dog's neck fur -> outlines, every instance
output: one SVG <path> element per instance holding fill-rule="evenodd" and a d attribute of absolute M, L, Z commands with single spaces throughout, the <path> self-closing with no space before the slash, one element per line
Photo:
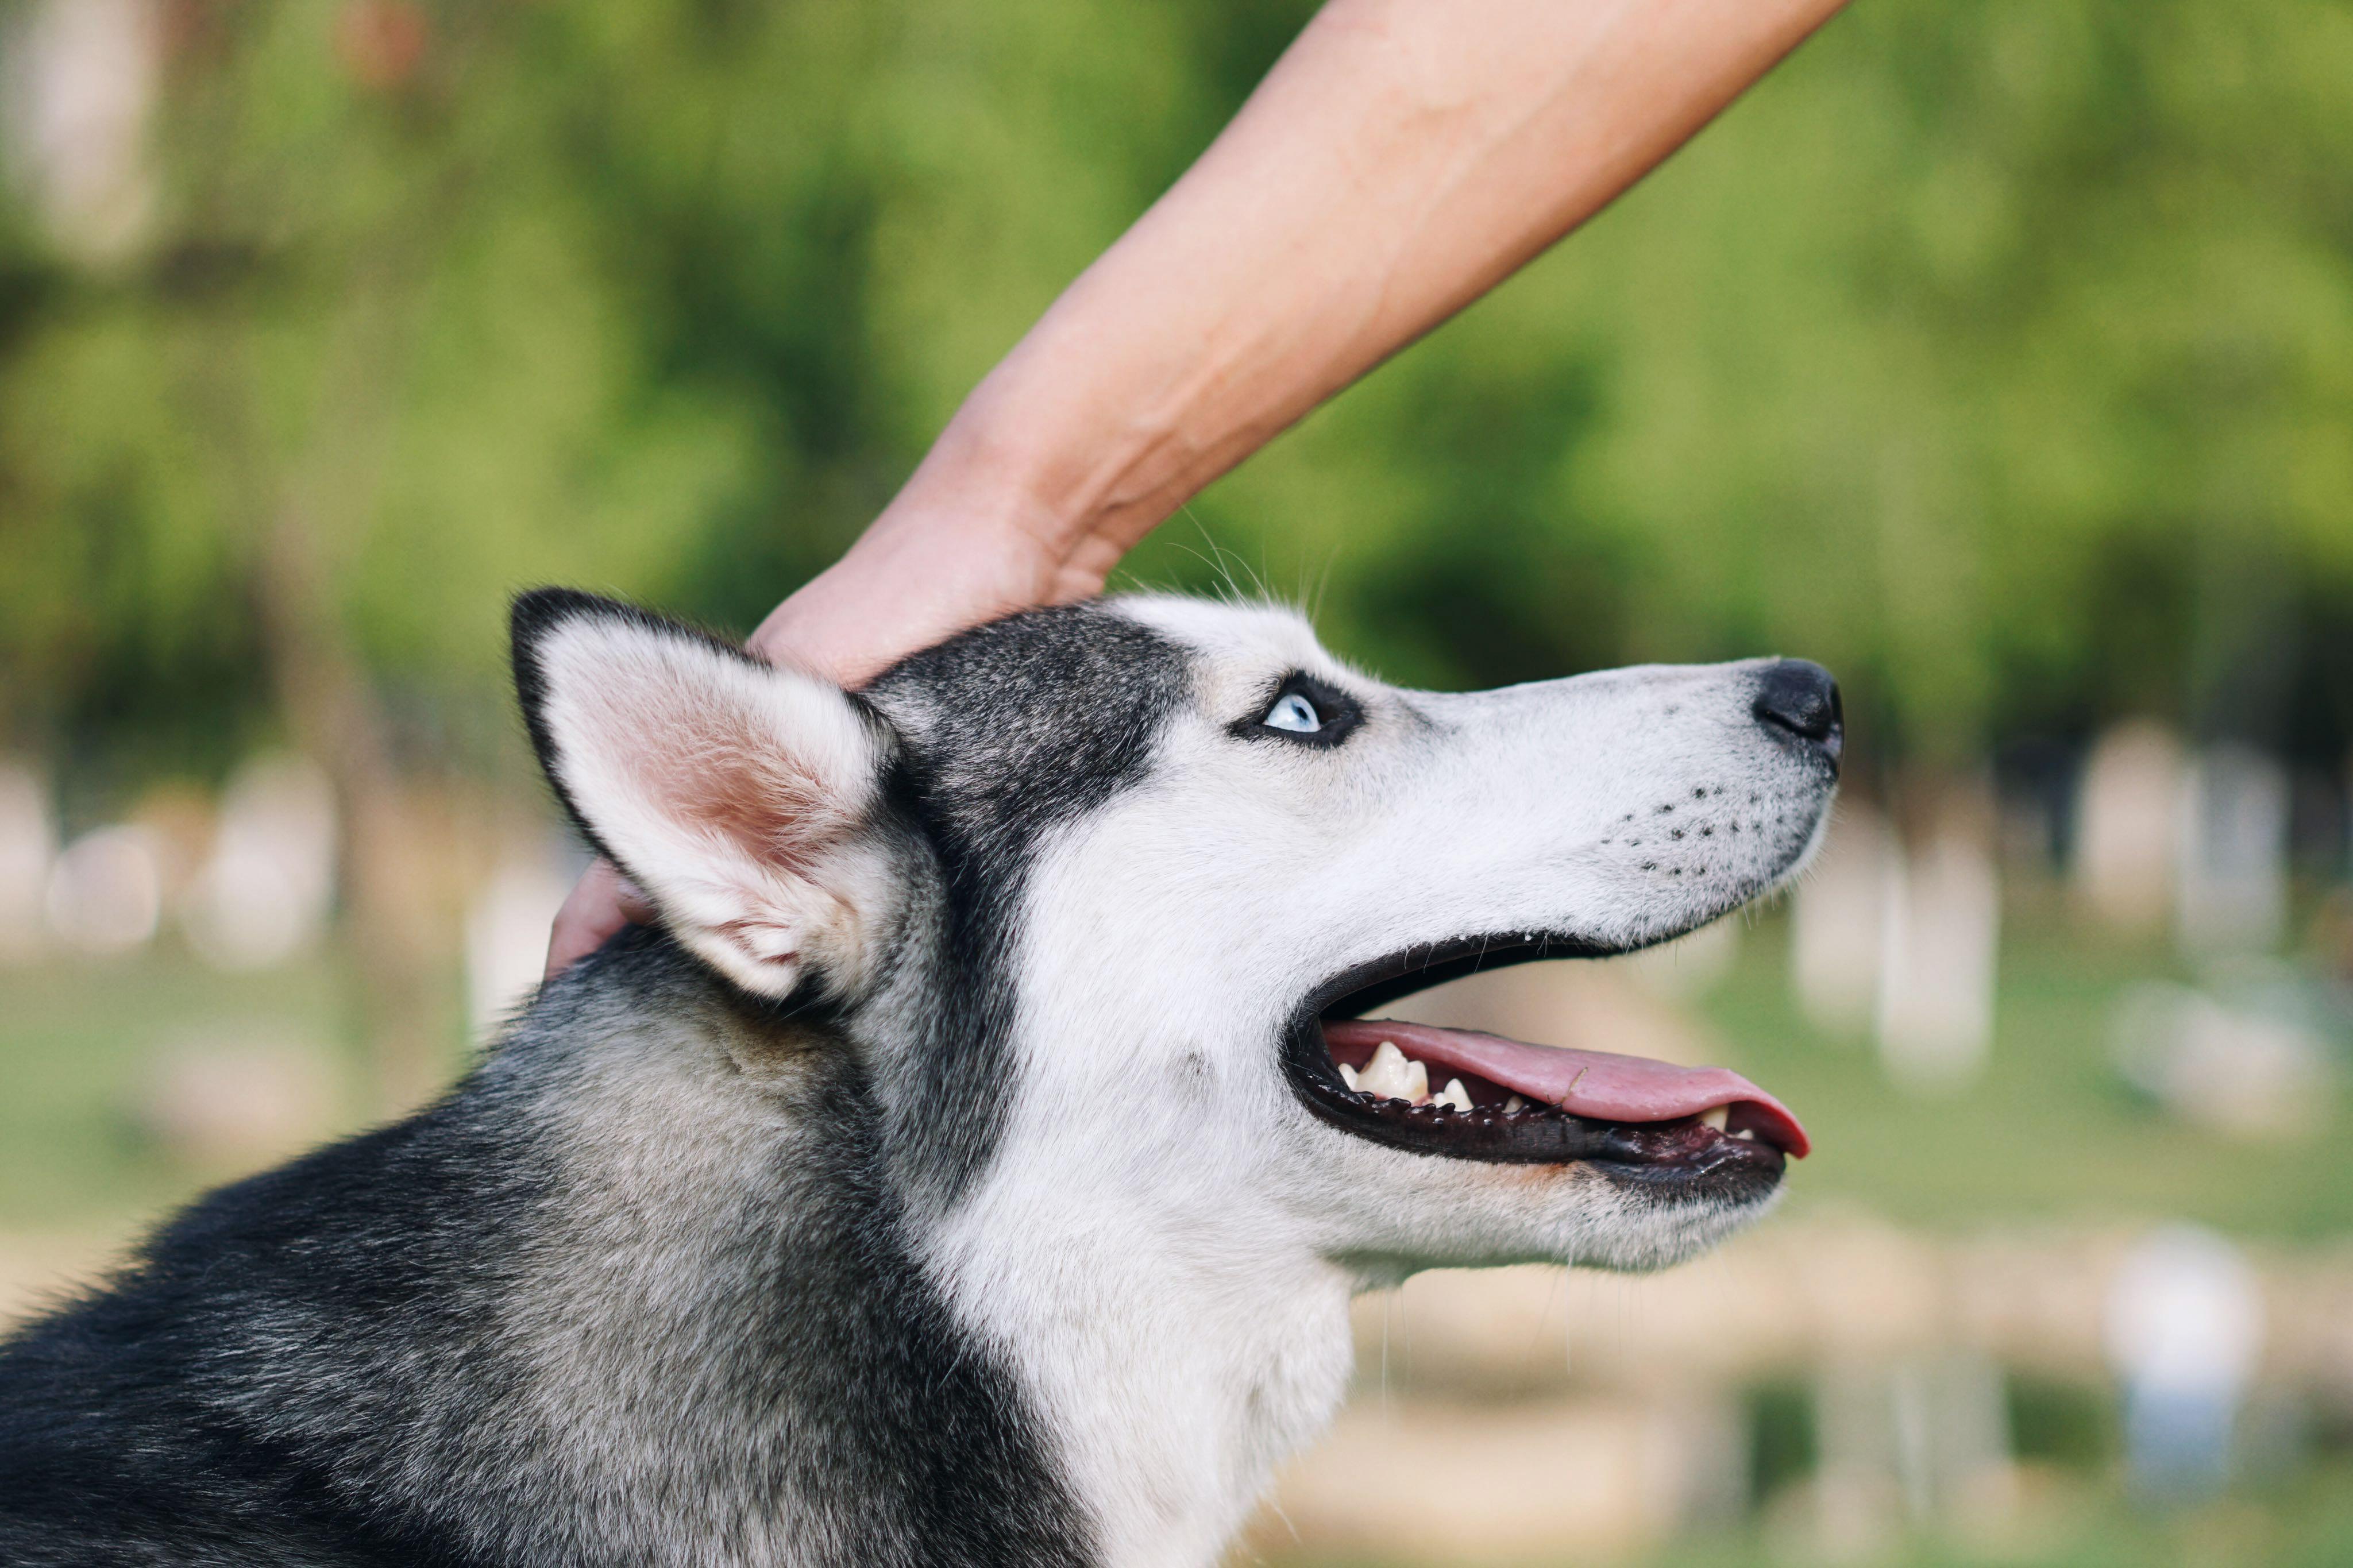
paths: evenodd
<path fill-rule="evenodd" d="M 502 1290 L 504 1354 L 515 1358 L 536 1429 L 521 1432 L 513 1476 L 537 1504 L 510 1518 L 547 1539 L 480 1542 L 497 1561 L 627 1560 L 728 1564 L 1036 1562 L 1077 1567 L 1103 1560 L 1049 1429 L 1004 1350 L 974 1335 L 921 1254 L 923 1230 L 889 1176 L 881 1118 L 864 1064 L 829 1027 L 811 1028 L 748 1003 L 651 932 L 637 932 L 584 964 L 543 999 L 451 1104 L 505 1100 L 553 1156 L 572 1235 L 545 1247 L 534 1288 Z M 511 1243 L 527 1261 L 543 1252 L 528 1232 Z M 687 1139 L 645 1140 L 652 1128 L 691 1131 Z M 451 1524 L 467 1527 L 461 1486 Z"/>
<path fill-rule="evenodd" d="M 1278 1214 L 1236 1199 L 1227 1183 L 1198 1187 L 1182 1181 L 1183 1161 L 1216 1161 L 1223 1151 L 1186 1151 L 1178 1163 L 1140 1166 L 1083 1144 L 1024 1141 L 1015 1126 L 1007 1160 L 930 1241 L 925 1261 L 956 1310 L 1003 1350 L 1045 1415 L 1073 1489 L 1094 1515 L 1109 1563 L 1170 1565 L 1209 1562 L 1265 1489 L 1275 1466 L 1324 1427 L 1343 1397 L 1354 1362 L 1347 1308 L 1356 1282 L 1345 1269 L 1299 1247 Z"/>
<path fill-rule="evenodd" d="M 870 1037 L 941 1001 L 942 973 L 923 962 L 902 966 L 903 986 L 845 1022 L 849 1037 L 828 1038 L 732 999 L 724 984 L 670 959 L 641 1024 L 603 1024 L 589 1078 L 544 1086 L 556 1116 L 630 1121 L 644 1095 L 681 1100 L 661 1122 L 703 1129 L 695 1150 L 647 1149 L 625 1169 L 579 1170 L 574 1179 L 615 1202 L 593 1278 L 554 1279 L 522 1299 L 554 1304 L 538 1330 L 543 1407 L 570 1425 L 554 1447 L 625 1474 L 730 1468 L 726 1454 L 797 1455 L 776 1425 L 803 1412 L 808 1389 L 762 1387 L 762 1376 L 809 1373 L 731 1347 L 809 1335 L 812 1298 L 839 1306 L 833 1252 L 803 1237 L 813 1216 L 881 1216 L 917 1300 L 938 1302 L 952 1337 L 1010 1378 L 1042 1473 L 958 1474 L 955 1485 L 990 1489 L 1016 1529 L 1040 1486 L 1079 1514 L 1092 1557 L 1112 1565 L 1210 1563 L 1265 1490 L 1275 1466 L 1321 1430 L 1343 1398 L 1354 1362 L 1347 1308 L 1356 1278 L 1309 1248 L 1249 1173 L 1254 1152 L 1179 1118 L 1155 1128 L 1070 1125 L 1071 1101 L 1027 1096 L 968 1190 L 941 1205 L 920 1162 L 857 1155 L 922 1141 L 921 1104 L 884 1110 L 892 1096 L 858 1064 L 939 1042 Z M 702 1534 L 798 1544 L 783 1561 L 830 1561 L 809 1538 L 861 1529 L 819 1478 L 744 1477 L 741 1487 L 771 1490 L 776 1517 L 702 1524 Z M 538 1077 L 562 1058 L 531 1061 L 534 1036 L 572 1037 L 609 971 L 644 970 L 654 954 L 601 954 L 520 1032 L 511 1069 Z M 871 1421 L 900 1401 L 888 1365 L 868 1369 L 848 1347 L 821 1371 L 848 1398 L 828 1399 L 828 1424 Z M 1079 996 L 1060 1011 L 1025 1005 L 1011 1041 L 1015 1060 L 1043 1057 L 1039 1031 L 1091 1029 L 1102 1012 Z M 881 1519 L 930 1512 L 928 1499 L 875 1496 L 894 1486 L 938 1486 L 922 1464 L 876 1473 L 858 1505 Z M 1181 1043 L 1131 1037 L 1120 1042 L 1127 1071 L 1184 1059 Z M 692 1325 L 662 1319 L 661 1279 L 700 1281 Z M 614 1516 L 594 1528 L 643 1548 L 652 1521 Z M 649 1365 L 635 1346 L 694 1347 L 687 1362 Z M 563 1141 L 608 1154 L 630 1142 L 607 1134 Z M 614 1316 L 599 1324 L 586 1302 L 610 1302 Z M 642 978 L 612 992 L 648 1001 Z M 587 1477 L 550 1479 L 593 1497 Z M 673 1453 L 681 1435 L 709 1452 Z"/>
<path fill-rule="evenodd" d="M 1203 1065 L 1182 1039 L 1155 1037 L 1136 1015 L 1134 994 L 1103 989 L 1103 973 L 1032 973 L 1029 994 L 996 993 L 955 961 L 988 946 L 954 927 L 972 911 L 929 900 L 908 910 L 892 978 L 848 1026 L 872 1063 L 912 1248 L 957 1321 L 1004 1359 L 1039 1413 L 1057 1468 L 1096 1531 L 1106 1563 L 1174 1565 L 1211 1562 L 1266 1489 L 1275 1466 L 1317 1435 L 1343 1400 L 1354 1362 L 1347 1303 L 1360 1282 L 1350 1269 L 1317 1255 L 1268 1195 L 1279 1184 L 1250 1177 L 1266 1151 L 1187 1104 L 1185 1075 Z M 994 1126 L 988 1158 L 949 1192 L 933 1152 L 941 1109 L 924 1068 L 976 1059 L 1024 1075 L 1025 1089 Z M 1166 1117 L 1144 1123 L 1120 1119 L 1137 1099 L 1055 1076 L 1050 1064 L 1092 1059 L 1104 1076 L 1166 1079 Z M 1001 1050 L 972 1050 L 971 1036 L 1001 1029 Z M 964 1081 L 950 1095 L 999 1093 L 1008 1085 Z"/>

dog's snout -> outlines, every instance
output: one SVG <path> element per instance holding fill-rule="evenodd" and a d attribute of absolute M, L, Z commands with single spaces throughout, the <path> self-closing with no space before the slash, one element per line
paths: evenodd
<path fill-rule="evenodd" d="M 1838 760 L 1842 747 L 1842 706 L 1838 686 L 1826 668 L 1810 661 L 1786 658 L 1763 670 L 1751 711 L 1760 722 L 1778 729 L 1820 748 L 1833 763 Z"/>

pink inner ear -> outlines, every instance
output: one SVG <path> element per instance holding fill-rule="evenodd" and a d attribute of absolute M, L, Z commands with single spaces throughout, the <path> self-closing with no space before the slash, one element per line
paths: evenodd
<path fill-rule="evenodd" d="M 841 825 L 840 813 L 822 782 L 778 747 L 775 739 L 723 713 L 707 713 L 670 748 L 649 747 L 632 758 L 640 783 L 659 809 L 673 820 L 733 843 L 758 861 L 788 873 L 800 873 Z"/>

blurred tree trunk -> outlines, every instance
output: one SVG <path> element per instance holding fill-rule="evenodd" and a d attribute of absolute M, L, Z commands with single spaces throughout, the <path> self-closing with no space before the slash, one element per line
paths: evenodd
<path fill-rule="evenodd" d="M 272 523 L 257 575 L 258 598 L 283 716 L 296 747 L 324 768 L 334 786 L 342 812 L 344 948 L 358 986 L 374 1109 L 393 1114 L 417 1106 L 439 1085 L 446 1054 L 442 1000 L 450 963 L 448 925 L 430 871 L 429 832 L 397 762 L 388 723 L 375 689 L 349 646 L 331 575 L 324 570 L 313 529 L 298 505 L 289 505 Z"/>
<path fill-rule="evenodd" d="M 449 986 L 458 958 L 459 900 L 447 896 L 442 821 L 423 807 L 427 793 L 405 766 L 374 677 L 356 647 L 348 618 L 349 555 L 373 525 L 397 416 L 395 398 L 417 297 L 414 273 L 427 223 L 415 211 L 353 251 L 341 276 L 332 323 L 321 339 L 308 437 L 291 453 L 271 454 L 258 434 L 264 396 L 250 353 L 233 353 L 216 368 L 244 376 L 246 492 L 255 529 L 247 569 L 276 696 L 290 742 L 329 775 L 340 807 L 342 910 L 340 945 L 355 989 L 371 1112 L 394 1115 L 417 1107 L 440 1085 L 448 1067 Z"/>

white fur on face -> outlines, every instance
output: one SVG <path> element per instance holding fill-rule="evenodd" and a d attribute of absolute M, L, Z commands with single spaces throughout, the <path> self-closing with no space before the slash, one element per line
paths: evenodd
<path fill-rule="evenodd" d="M 680 942 L 751 993 L 780 998 L 813 967 L 839 994 L 862 986 L 874 953 L 873 931 L 895 901 L 886 857 L 864 832 L 882 768 L 883 744 L 841 690 L 802 673 L 762 667 L 697 640 L 621 617 L 576 615 L 556 625 L 536 647 L 545 692 L 541 719 L 554 744 L 550 770 L 588 826 L 651 899 Z"/>
<path fill-rule="evenodd" d="M 1588 1167 L 1492 1164 L 1412 1153 L 1358 1138 L 1317 1120 L 1298 1101 L 1280 1066 L 1281 1033 L 1306 997 L 1335 976 L 1417 944 L 1482 933 L 1541 931 L 1626 948 L 1673 934 L 1736 906 L 1790 873 L 1816 842 L 1831 791 L 1821 770 L 1799 763 L 1752 716 L 1757 665 L 1631 669 L 1463 697 L 1396 691 L 1337 665 L 1294 616 L 1175 600 L 1140 600 L 1124 609 L 1197 652 L 1197 694 L 1165 736 L 1147 780 L 1043 847 L 1027 900 L 1010 1114 L 996 1164 L 937 1241 L 935 1261 L 962 1312 L 1024 1365 L 1119 1563 L 1205 1562 L 1247 1510 L 1280 1458 L 1318 1431 L 1342 1397 L 1351 1362 L 1345 1303 L 1351 1289 L 1426 1267 L 1546 1259 L 1645 1268 L 1685 1258 L 1755 1216 L 1764 1205 L 1661 1205 L 1631 1196 Z M 1363 727 L 1330 750 L 1229 733 L 1293 669 L 1310 673 L 1363 703 Z"/>

